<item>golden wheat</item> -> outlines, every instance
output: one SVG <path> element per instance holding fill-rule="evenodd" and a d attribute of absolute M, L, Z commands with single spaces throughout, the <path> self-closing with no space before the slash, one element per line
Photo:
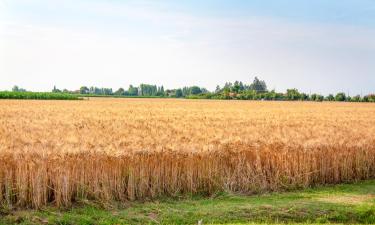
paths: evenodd
<path fill-rule="evenodd" d="M 102 201 L 121 201 L 198 193 L 211 194 L 220 191 L 251 193 L 289 189 L 321 184 L 345 182 L 375 177 L 375 104 L 337 103 L 275 102 L 135 99 L 91 99 L 86 101 L 42 101 L 8 100 L 0 101 L 0 203 L 9 207 L 40 207 L 50 204 L 58 206 L 68 206 L 79 199 L 90 199 Z"/>

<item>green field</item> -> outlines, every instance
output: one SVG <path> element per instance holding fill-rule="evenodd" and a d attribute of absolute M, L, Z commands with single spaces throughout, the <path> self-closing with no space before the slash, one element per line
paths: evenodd
<path fill-rule="evenodd" d="M 79 202 L 75 207 L 68 209 L 45 208 L 39 211 L 28 210 L 18 211 L 5 209 L 1 211 L 0 224 L 197 224 L 201 219 L 203 224 L 261 224 L 322 223 L 359 224 L 375 224 L 375 180 L 351 184 L 340 185 L 329 187 L 323 187 L 287 193 L 278 193 L 255 196 L 244 196 L 225 193 L 221 193 L 212 198 L 206 198 L 195 196 L 190 198 L 172 199 L 164 199 L 159 201 L 118 203 L 111 205 L 103 205 L 93 202 Z"/>
<path fill-rule="evenodd" d="M 22 99 L 51 100 L 78 100 L 83 99 L 77 95 L 61 93 L 38 92 L 17 92 L 1 91 L 0 94 L 0 99 Z"/>

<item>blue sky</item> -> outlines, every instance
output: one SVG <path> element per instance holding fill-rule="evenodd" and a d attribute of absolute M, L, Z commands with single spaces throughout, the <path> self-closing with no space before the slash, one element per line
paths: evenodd
<path fill-rule="evenodd" d="M 304 0 L 204 1 L 192 0 L 188 1 L 156 0 L 125 1 L 115 0 L 64 0 L 0 0 L 0 89 L 9 89 L 15 84 L 31 90 L 49 90 L 55 85 L 60 88 L 76 89 L 81 85 L 93 85 L 117 88 L 126 87 L 130 84 L 153 83 L 171 88 L 187 85 L 200 85 L 211 89 L 228 81 L 240 80 L 250 83 L 255 75 L 266 80 L 270 89 L 274 88 L 279 91 L 283 91 L 287 88 L 297 88 L 302 91 L 326 94 L 341 91 L 357 94 L 375 92 L 375 0 Z"/>

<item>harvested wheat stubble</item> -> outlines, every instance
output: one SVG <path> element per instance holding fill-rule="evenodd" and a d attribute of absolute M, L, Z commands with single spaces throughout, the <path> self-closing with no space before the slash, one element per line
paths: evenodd
<path fill-rule="evenodd" d="M 64 101 L 0 101 L 0 201 L 2 205 L 39 208 L 49 204 L 67 207 L 79 199 L 90 199 L 102 201 L 121 201 L 198 193 L 211 194 L 220 191 L 231 191 L 245 193 L 257 193 L 366 179 L 375 177 L 375 106 L 371 104 L 279 102 L 224 101 L 151 99 L 91 99 L 87 101 L 74 102 Z"/>

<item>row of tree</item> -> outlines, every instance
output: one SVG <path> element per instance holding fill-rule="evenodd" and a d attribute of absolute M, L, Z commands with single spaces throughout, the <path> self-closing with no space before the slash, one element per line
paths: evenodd
<path fill-rule="evenodd" d="M 129 86 L 128 89 L 120 88 L 114 92 L 112 88 L 105 88 L 81 86 L 79 90 L 74 91 L 70 91 L 66 89 L 61 90 L 54 87 L 52 91 L 54 93 L 65 93 L 86 95 L 93 96 L 130 96 L 153 97 L 189 98 L 202 99 L 227 99 L 250 100 L 276 100 L 299 101 L 343 101 L 366 102 L 375 102 L 375 95 L 359 96 L 348 96 L 344 93 L 338 93 L 335 95 L 324 96 L 319 94 L 308 94 L 300 92 L 296 89 L 289 89 L 284 93 L 280 93 L 273 90 L 269 91 L 267 88 L 266 82 L 255 77 L 252 83 L 246 84 L 240 81 L 235 81 L 234 83 L 228 82 L 222 87 L 217 86 L 214 92 L 210 92 L 206 89 L 201 87 L 195 86 L 173 89 L 166 89 L 162 86 L 146 84 L 142 84 L 137 87 L 132 85 Z M 17 87 L 19 86 L 14 86 L 12 90 L 15 92 L 24 92 L 27 90 Z"/>
<path fill-rule="evenodd" d="M 267 88 L 266 82 L 255 77 L 253 83 L 247 85 L 240 81 L 236 81 L 233 83 L 226 83 L 222 89 L 219 85 L 216 89 L 214 93 L 207 93 L 194 96 L 188 96 L 189 98 L 212 99 L 226 99 L 249 100 L 259 100 L 300 101 L 337 101 L 360 102 L 375 102 L 375 95 L 370 95 L 362 96 L 358 95 L 354 96 L 349 96 L 342 92 L 335 94 L 337 95 L 329 94 L 328 96 L 324 96 L 316 93 L 312 94 L 308 94 L 300 92 L 296 89 L 287 89 L 286 93 L 279 93 L 274 90 L 269 91 Z"/>
<path fill-rule="evenodd" d="M 12 92 L 27 92 L 27 90 L 19 87 L 16 85 L 12 87 Z"/>
<path fill-rule="evenodd" d="M 166 89 L 162 86 L 152 85 L 146 84 L 142 84 L 138 87 L 131 85 L 127 88 L 129 89 L 120 88 L 114 92 L 112 88 L 103 88 L 82 86 L 79 90 L 75 91 L 70 91 L 65 89 L 61 91 L 61 90 L 54 87 L 52 91 L 56 93 L 62 92 L 86 95 L 105 95 L 128 96 L 132 96 L 155 97 L 170 97 L 181 98 L 186 97 L 192 95 L 196 95 L 208 93 L 208 90 L 197 86 L 187 87 L 176 89 Z"/>
<path fill-rule="evenodd" d="M 188 98 L 197 99 L 225 99 L 248 100 L 265 100 L 288 101 L 315 101 L 319 102 L 324 101 L 336 101 L 359 102 L 375 102 L 375 95 L 367 95 L 362 97 L 358 95 L 351 97 L 342 92 L 338 93 L 335 95 L 329 94 L 328 96 L 324 96 L 319 94 L 311 94 L 301 93 L 296 89 L 288 89 L 286 93 L 279 93 L 274 90 L 270 91 L 259 92 L 252 90 L 248 90 L 237 92 L 230 92 L 210 93 L 192 96 L 188 96 Z"/>
<path fill-rule="evenodd" d="M 222 88 L 218 85 L 216 88 L 215 93 L 239 93 L 247 91 L 254 91 L 262 93 L 263 92 L 267 92 L 267 86 L 265 81 L 261 80 L 260 80 L 256 77 L 255 76 L 253 83 L 252 83 L 248 85 L 240 81 L 235 81 L 234 83 L 230 83 L 230 82 L 225 83 L 224 87 Z"/>

